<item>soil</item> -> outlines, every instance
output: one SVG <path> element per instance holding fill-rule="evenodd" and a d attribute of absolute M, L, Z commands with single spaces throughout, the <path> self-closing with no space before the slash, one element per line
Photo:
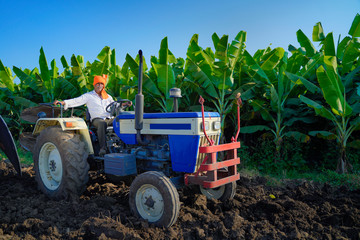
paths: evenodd
<path fill-rule="evenodd" d="M 0 239 L 360 239 L 360 190 L 351 191 L 344 187 L 336 188 L 305 181 L 290 181 L 285 183 L 283 187 L 274 187 L 266 185 L 266 179 L 261 177 L 243 177 L 238 181 L 237 191 L 234 199 L 223 202 L 207 199 L 193 188 L 187 187 L 179 190 L 181 208 L 177 222 L 170 229 L 158 228 L 150 225 L 145 221 L 135 218 L 130 212 L 128 202 L 129 184 L 124 182 L 112 183 L 103 175 L 91 171 L 87 189 L 77 202 L 55 201 L 48 198 L 38 190 L 32 166 L 23 169 L 23 176 L 19 177 L 9 163 L 0 161 Z"/>

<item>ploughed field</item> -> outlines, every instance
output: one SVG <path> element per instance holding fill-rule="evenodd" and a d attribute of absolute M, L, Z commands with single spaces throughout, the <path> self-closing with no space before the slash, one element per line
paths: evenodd
<path fill-rule="evenodd" d="M 216 200 L 208 200 L 195 189 L 189 187 L 179 190 L 181 205 L 178 221 L 170 228 L 157 228 L 150 225 L 145 221 L 134 218 L 129 209 L 128 202 L 129 184 L 121 181 L 115 183 L 110 181 L 103 175 L 91 171 L 87 189 L 78 202 L 55 201 L 50 199 L 40 192 L 37 188 L 32 167 L 23 168 L 23 176 L 19 177 L 8 163 L 0 161 L 0 239 L 158 239 L 360 239 L 360 190 L 350 191 L 344 187 L 335 189 L 327 185 L 320 185 L 304 181 L 290 181 L 285 183 L 283 188 L 266 186 L 266 179 L 258 177 L 252 178 L 243 177 L 238 181 L 237 191 L 234 199 L 222 203 Z"/>

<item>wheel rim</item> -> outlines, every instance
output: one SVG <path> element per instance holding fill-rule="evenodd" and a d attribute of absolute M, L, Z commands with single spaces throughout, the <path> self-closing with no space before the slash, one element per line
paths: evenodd
<path fill-rule="evenodd" d="M 210 189 L 211 188 L 204 188 L 201 186 L 200 185 L 200 190 L 202 194 L 204 194 L 207 198 L 212 199 L 210 198 L 216 199 L 220 199 L 223 195 L 225 191 L 225 185 L 219 187 Z"/>
<path fill-rule="evenodd" d="M 150 184 L 145 184 L 140 187 L 136 193 L 136 195 L 135 200 L 137 209 L 139 213 L 143 219 L 147 219 L 150 222 L 155 222 L 161 218 L 163 214 L 164 210 L 164 203 L 163 198 L 159 190 L 154 186 Z"/>
<path fill-rule="evenodd" d="M 62 178 L 63 170 L 62 165 L 61 156 L 57 148 L 53 143 L 47 142 L 41 148 L 39 156 L 39 170 L 41 179 L 44 184 L 47 188 L 51 190 L 55 190 L 60 186 Z"/>

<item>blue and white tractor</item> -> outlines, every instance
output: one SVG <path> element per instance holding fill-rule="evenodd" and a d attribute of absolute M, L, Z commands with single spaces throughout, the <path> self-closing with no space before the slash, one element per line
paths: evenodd
<path fill-rule="evenodd" d="M 180 204 L 177 188 L 187 185 L 198 185 L 201 192 L 209 198 L 224 200 L 233 198 L 236 190 L 236 182 L 239 178 L 236 166 L 241 162 L 236 153 L 241 143 L 236 141 L 239 131 L 231 143 L 218 145 L 221 133 L 219 113 L 213 112 L 177 112 L 177 97 L 180 97 L 179 89 L 173 89 L 175 111 L 170 113 L 144 113 L 144 97 L 142 93 L 142 54 L 139 50 L 140 57 L 138 93 L 135 100 L 135 111 L 124 111 L 120 103 L 128 100 L 117 101 L 108 106 L 107 110 L 115 115 L 113 126 L 107 128 L 107 154 L 99 157 L 98 150 L 98 141 L 94 129 L 81 118 L 75 117 L 61 117 L 57 117 L 51 114 L 40 113 L 31 136 L 35 145 L 28 147 L 33 153 L 34 167 L 39 188 L 48 196 L 56 199 L 77 197 L 83 193 L 86 188 L 90 166 L 94 166 L 99 170 L 110 176 L 136 176 L 130 185 L 129 205 L 132 212 L 137 216 L 147 220 L 157 226 L 169 227 L 175 223 L 179 214 Z M 225 158 L 221 161 L 217 159 L 219 151 L 224 151 Z"/>

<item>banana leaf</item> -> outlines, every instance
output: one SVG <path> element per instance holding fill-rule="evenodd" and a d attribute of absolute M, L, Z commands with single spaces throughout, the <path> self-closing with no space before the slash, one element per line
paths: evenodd
<path fill-rule="evenodd" d="M 302 95 L 299 96 L 300 100 L 304 102 L 306 104 L 314 109 L 316 114 L 326 118 L 333 121 L 336 121 L 336 118 L 330 111 L 320 104 Z"/>
<path fill-rule="evenodd" d="M 70 67 L 68 63 L 67 62 L 66 58 L 63 56 L 61 58 L 61 62 L 63 66 L 64 69 L 69 69 Z"/>
<path fill-rule="evenodd" d="M 267 126 L 263 125 L 251 125 L 253 126 L 249 126 L 241 127 L 240 130 L 241 133 L 254 133 L 260 131 L 271 131 L 271 128 Z"/>
<path fill-rule="evenodd" d="M 161 42 L 161 44 L 159 52 L 159 59 L 157 60 L 156 58 L 152 58 L 151 62 L 152 66 L 154 69 L 157 77 L 156 82 L 159 90 L 167 100 L 169 97 L 169 90 L 175 86 L 175 76 L 173 71 L 170 65 L 169 64 L 169 59 L 173 59 L 173 57 L 168 58 L 169 54 L 169 53 L 167 37 L 165 37 Z"/>
<path fill-rule="evenodd" d="M 158 64 L 152 63 L 152 65 L 155 70 L 157 77 L 157 82 L 159 90 L 161 91 L 166 98 L 169 98 L 169 92 L 171 88 L 175 87 L 175 78 L 174 73 L 170 65 L 162 64 Z"/>
<path fill-rule="evenodd" d="M 291 137 L 297 140 L 298 141 L 306 143 L 307 142 L 310 140 L 310 137 L 307 135 L 297 131 L 289 131 L 285 133 L 284 132 L 284 136 L 289 137 Z"/>
<path fill-rule="evenodd" d="M 337 138 L 337 135 L 328 131 L 311 131 L 310 130 L 309 135 L 314 136 L 325 139 L 330 140 L 332 140 Z"/>
<path fill-rule="evenodd" d="M 41 95 L 42 95 L 43 101 L 43 102 L 47 102 L 51 101 L 48 91 L 41 80 L 34 78 L 27 74 L 25 72 L 18 68 L 14 66 L 13 69 L 14 72 L 21 81 L 23 81 L 24 84 L 27 85 L 36 92 Z"/>
<path fill-rule="evenodd" d="M 227 55 L 228 39 L 228 35 L 223 35 L 220 40 L 216 33 L 213 34 L 213 40 L 215 49 L 215 58 L 220 60 L 221 61 L 226 62 L 227 60 Z M 214 38 L 214 36 L 215 36 L 217 37 Z"/>
<path fill-rule="evenodd" d="M 297 51 L 293 51 L 291 56 L 289 57 L 287 61 L 288 61 L 286 72 L 295 73 L 299 72 L 299 71 L 309 60 L 304 54 L 299 51 L 295 50 Z"/>
<path fill-rule="evenodd" d="M 197 43 L 197 35 L 194 35 L 191 40 L 187 53 L 187 59 L 185 67 L 185 75 L 191 80 L 198 83 L 206 90 L 207 94 L 217 99 L 221 98 L 220 97 L 216 89 L 217 85 L 212 75 L 214 67 L 212 56 L 202 50 L 202 49 Z"/>
<path fill-rule="evenodd" d="M 51 79 L 55 79 L 58 78 L 58 72 L 59 70 L 57 66 L 56 67 L 56 63 L 55 60 L 52 60 L 51 63 L 51 68 L 50 73 Z"/>
<path fill-rule="evenodd" d="M 358 14 L 357 14 L 354 19 L 352 23 L 351 27 L 349 31 L 349 36 L 350 34 L 353 38 L 356 37 L 360 37 L 360 15 Z"/>
<path fill-rule="evenodd" d="M 342 60 L 345 52 L 345 50 L 351 40 L 352 39 L 348 36 L 346 37 L 345 38 L 341 40 L 337 47 L 337 58 L 340 60 Z"/>
<path fill-rule="evenodd" d="M 260 113 L 262 117 L 265 121 L 275 121 L 269 112 L 269 110 L 264 106 L 265 104 L 265 102 L 261 100 L 248 100 L 249 104 L 253 107 L 255 112 L 260 112 Z"/>
<path fill-rule="evenodd" d="M 336 56 L 335 51 L 335 46 L 334 42 L 333 33 L 329 33 L 326 37 L 324 41 L 323 40 L 323 44 L 325 56 Z"/>
<path fill-rule="evenodd" d="M 228 49 L 229 56 L 232 56 L 229 59 L 232 71 L 233 70 L 235 69 L 236 62 L 237 63 L 241 57 L 246 46 L 245 44 L 246 40 L 246 35 L 247 35 L 245 31 L 240 31 L 235 38 L 231 43 Z"/>
<path fill-rule="evenodd" d="M 312 93 L 321 93 L 321 89 L 317 86 L 311 82 L 304 78 L 296 74 L 291 73 L 287 72 L 285 72 L 286 76 L 290 79 L 297 84 L 299 84 L 298 80 L 299 81 Z"/>
<path fill-rule="evenodd" d="M 345 49 L 343 54 L 342 63 L 343 67 L 341 71 L 341 72 L 343 75 L 347 73 L 352 70 L 352 68 L 354 65 L 354 63 L 356 60 L 360 55 L 360 43 L 356 42 L 355 39 L 352 39 L 348 44 Z"/>
<path fill-rule="evenodd" d="M 315 42 L 323 41 L 325 39 L 325 35 L 323 31 L 323 29 L 321 23 L 322 22 L 319 22 L 313 27 L 312 40 Z"/>
<path fill-rule="evenodd" d="M 331 106 L 332 110 L 336 115 L 342 116 L 349 116 L 352 112 L 352 108 L 349 106 L 344 97 L 344 87 L 340 79 L 340 78 L 336 72 L 337 66 L 336 61 L 336 57 L 331 57 L 325 56 L 324 59 L 327 69 L 326 71 L 323 66 L 320 66 L 317 71 L 317 75 L 319 84 L 323 92 L 324 97 L 327 103 Z"/>
<path fill-rule="evenodd" d="M 74 86 L 71 82 L 62 77 L 58 77 L 56 80 L 55 89 L 54 88 L 54 93 L 57 99 L 67 99 L 77 97 L 84 93 L 77 87 L 79 86 Z M 76 83 L 78 82 L 74 81 L 72 82 Z"/>
<path fill-rule="evenodd" d="M 302 31 L 303 30 L 298 30 L 296 33 L 298 42 L 299 42 L 301 47 L 304 47 L 306 51 L 306 55 L 310 57 L 313 57 L 316 53 L 317 52 L 316 49 L 311 42 L 307 37 Z"/>
<path fill-rule="evenodd" d="M 13 77 L 10 69 L 4 66 L 0 59 L 0 82 L 1 82 L 9 89 L 13 92 L 14 90 L 14 84 L 13 79 L 14 81 L 15 77 Z"/>
<path fill-rule="evenodd" d="M 344 81 L 345 89 L 350 89 L 354 88 L 353 84 L 355 76 L 360 72 L 360 66 L 358 67 L 346 75 L 344 79 L 343 79 Z M 360 94 L 359 95 L 360 97 Z"/>
<path fill-rule="evenodd" d="M 104 74 L 108 75 L 109 73 L 109 69 L 111 65 L 111 52 L 110 47 L 106 46 L 107 47 L 104 47 L 98 55 L 97 58 L 101 61 L 96 60 L 92 63 L 91 68 L 91 75 L 100 75 L 100 76 Z"/>
<path fill-rule="evenodd" d="M 268 72 L 273 71 L 273 70 L 280 62 L 284 55 L 285 51 L 283 48 L 275 48 L 270 52 L 268 53 L 262 58 L 263 62 L 261 65 L 261 68 L 265 71 L 263 72 Z"/>
<path fill-rule="evenodd" d="M 245 62 L 250 68 L 250 69 L 255 73 L 250 76 L 253 77 L 257 74 L 261 77 L 265 79 L 269 84 L 270 82 L 270 81 L 268 77 L 264 71 L 257 63 L 251 55 L 245 50 L 244 52 Z"/>
<path fill-rule="evenodd" d="M 308 79 L 316 78 L 316 70 L 319 66 L 319 65 L 323 63 L 323 52 L 319 52 L 314 55 L 313 56 L 303 67 L 300 71 L 300 75 L 305 78 Z"/>
<path fill-rule="evenodd" d="M 41 47 L 40 52 L 39 62 L 41 77 L 47 89 L 51 89 L 50 77 L 50 73 L 47 62 L 43 48 L 44 47 Z"/>
<path fill-rule="evenodd" d="M 143 77 L 143 86 L 145 90 L 152 94 L 156 96 L 162 96 L 162 94 L 157 87 L 155 83 L 151 80 L 147 74 L 144 74 Z M 137 78 L 139 69 L 139 65 L 128 53 L 126 56 L 126 62 L 134 76 Z M 143 62 L 145 62 L 144 60 Z"/>
<path fill-rule="evenodd" d="M 77 77 L 76 80 L 78 84 L 78 85 L 81 89 L 89 87 L 88 86 L 87 81 L 82 69 L 82 67 L 81 67 L 83 63 L 78 60 L 82 58 L 79 58 L 79 59 L 73 54 L 71 58 L 71 63 L 73 75 Z"/>

